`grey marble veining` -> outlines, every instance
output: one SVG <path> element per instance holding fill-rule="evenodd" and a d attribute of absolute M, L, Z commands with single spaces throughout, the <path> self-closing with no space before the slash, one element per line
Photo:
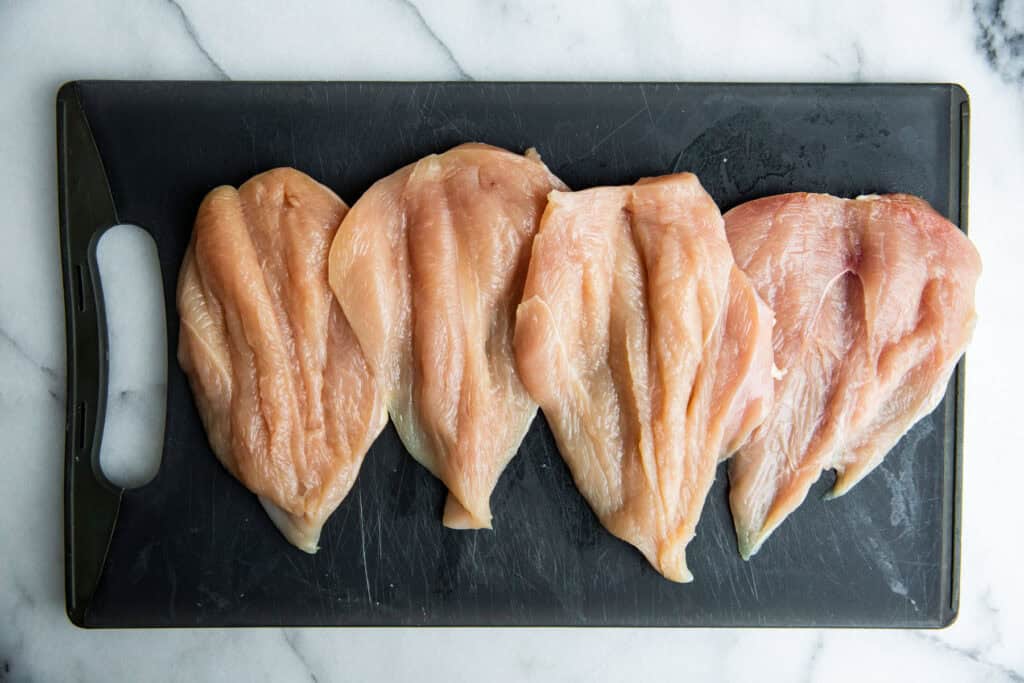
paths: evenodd
<path fill-rule="evenodd" d="M 230 80 L 230 76 L 226 73 L 221 65 L 210 54 L 204 46 L 189 16 L 180 4 L 175 0 L 167 0 L 174 8 L 180 16 L 182 25 L 195 47 L 213 69 L 220 78 L 224 80 Z"/>
<path fill-rule="evenodd" d="M 1024 234 L 1017 226 L 1024 172 L 1024 0 L 868 1 L 844 6 L 797 0 L 778 3 L 629 3 L 407 0 L 323 3 L 311 8 L 270 0 L 254 0 L 242 6 L 192 0 L 106 3 L 0 2 L 0 64 L 6 66 L 0 114 L 0 236 L 0 436 L 0 681 L 99 680 L 214 680 L 333 681 L 396 678 L 445 681 L 541 679 L 610 680 L 686 677 L 697 680 L 861 681 L 906 678 L 941 681 L 1024 681 L 1024 592 L 1018 574 L 1023 561 L 1017 500 L 1024 463 L 1017 452 L 1019 388 L 1024 377 L 1018 267 Z M 64 400 L 64 331 L 57 248 L 53 100 L 61 81 L 85 77 L 156 79 L 478 79 L 958 81 L 972 97 L 971 234 L 985 262 L 977 300 L 981 320 L 968 355 L 961 609 L 958 623 L 942 632 L 623 630 L 320 630 L 282 629 L 149 632 L 84 632 L 72 628 L 63 613 L 62 480 Z M 133 410 L 147 390 L 126 378 L 115 390 Z"/>
<path fill-rule="evenodd" d="M 1007 82 L 1020 86 L 1024 85 L 1024 0 L 975 0 L 973 4 L 973 13 L 977 31 L 977 43 L 991 67 Z"/>

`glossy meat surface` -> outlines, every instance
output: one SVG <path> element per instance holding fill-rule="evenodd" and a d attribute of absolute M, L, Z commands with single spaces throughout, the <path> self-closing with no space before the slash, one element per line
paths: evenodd
<path fill-rule="evenodd" d="M 850 201 L 826 195 L 801 193 L 769 197 L 744 204 L 726 213 L 726 231 L 738 264 L 777 316 L 773 337 L 775 361 L 784 374 L 776 383 L 772 413 L 730 463 L 731 503 L 741 554 L 748 559 L 805 497 L 824 469 L 834 468 L 839 475 L 830 496 L 840 496 L 868 474 L 916 421 L 931 411 L 944 395 L 950 375 L 969 340 L 974 324 L 974 287 L 981 269 L 977 251 L 962 233 L 921 199 L 905 195 L 869 196 Z"/>
<path fill-rule="evenodd" d="M 771 313 L 733 262 L 718 208 L 691 173 L 642 180 L 634 186 L 597 188 L 575 193 L 553 192 L 536 239 L 516 329 L 515 346 L 521 379 L 544 412 L 581 493 L 609 532 L 637 547 L 660 573 L 674 581 L 692 580 L 685 555 L 720 460 L 741 444 L 765 416 L 772 394 Z"/>
<path fill-rule="evenodd" d="M 350 490 L 367 450 L 386 422 L 386 414 L 375 379 L 347 322 L 327 283 L 327 252 L 347 207 L 334 193 L 296 170 L 283 168 L 256 176 L 237 189 L 222 186 L 208 193 L 199 210 L 179 278 L 176 300 L 180 317 L 179 363 L 187 374 L 213 451 L 226 468 L 256 495 L 289 542 L 308 552 L 315 552 L 322 525 Z"/>
<path fill-rule="evenodd" d="M 503 469 L 514 455 L 537 410 L 517 376 L 512 351 L 515 308 L 520 300 L 532 243 L 549 190 L 564 187 L 532 153 L 523 156 L 483 144 L 463 144 L 441 155 L 430 155 L 375 183 L 354 206 L 341 226 L 330 252 L 330 281 L 374 372 L 382 378 L 388 409 L 402 441 L 414 458 L 448 486 L 444 525 L 455 528 L 491 527 L 490 495 Z"/>

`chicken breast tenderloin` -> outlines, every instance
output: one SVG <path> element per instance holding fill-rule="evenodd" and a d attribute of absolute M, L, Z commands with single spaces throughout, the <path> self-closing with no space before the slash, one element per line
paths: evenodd
<path fill-rule="evenodd" d="M 339 229 L 330 252 L 330 283 L 375 373 L 382 379 L 386 403 L 399 435 L 410 454 L 448 487 L 449 493 L 443 516 L 444 525 L 454 528 L 486 528 L 491 526 L 490 495 L 503 469 L 513 457 L 537 410 L 516 374 L 512 350 L 515 309 L 520 300 L 532 243 L 549 191 L 565 187 L 531 151 L 524 157 L 489 145 L 463 144 L 441 155 L 430 155 L 375 183 L 353 207 Z"/>
<path fill-rule="evenodd" d="M 850 200 L 825 195 L 800 193 L 769 197 L 740 205 L 725 214 L 727 236 L 738 263 L 776 315 L 773 342 L 775 362 L 785 373 L 775 384 L 776 399 L 769 416 L 730 463 L 731 505 L 741 555 L 748 559 L 803 500 L 824 469 L 835 468 L 839 474 L 830 496 L 841 496 L 871 471 L 914 423 L 934 409 L 944 395 L 952 371 L 970 339 L 975 320 L 974 291 L 981 265 L 978 253 L 964 234 L 921 199 L 905 195 L 871 196 Z"/>
<path fill-rule="evenodd" d="M 741 444 L 767 413 L 772 394 L 771 313 L 733 262 L 718 208 L 694 175 L 685 173 L 639 181 L 635 186 L 597 188 L 575 193 L 552 192 L 534 246 L 522 301 L 517 314 L 515 349 L 520 375 L 533 398 L 540 404 L 581 493 L 609 532 L 637 547 L 660 574 L 674 581 L 692 581 L 685 555 L 720 460 Z"/>

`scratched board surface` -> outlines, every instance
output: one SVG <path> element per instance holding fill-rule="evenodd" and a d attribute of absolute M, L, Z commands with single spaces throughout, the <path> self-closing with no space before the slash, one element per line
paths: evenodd
<path fill-rule="evenodd" d="M 860 86 L 673 84 L 150 83 L 82 82 L 76 89 L 102 161 L 120 220 L 140 225 L 154 235 L 161 262 L 169 325 L 168 409 L 162 467 L 151 484 L 125 493 L 99 584 L 83 623 L 90 626 L 351 625 L 839 625 L 940 626 L 955 617 L 957 571 L 958 377 L 951 382 L 945 401 L 904 438 L 875 473 L 839 501 L 822 501 L 833 476 L 825 474 L 804 504 L 748 564 L 738 557 L 728 507 L 725 468 L 720 469 L 687 556 L 696 581 L 683 586 L 661 579 L 634 549 L 606 534 L 576 490 L 540 415 L 493 494 L 494 531 L 458 532 L 440 526 L 444 488 L 406 454 L 390 425 L 372 447 L 354 489 L 325 526 L 318 555 L 308 556 L 284 542 L 252 495 L 227 474 L 209 450 L 187 383 L 174 357 L 178 335 L 172 294 L 196 209 L 206 191 L 280 165 L 296 166 L 332 188 L 350 204 L 377 179 L 418 158 L 467 141 L 481 141 L 519 151 L 532 146 L 571 188 L 631 183 L 641 176 L 693 170 L 723 210 L 762 195 L 807 190 L 850 196 L 872 192 L 905 192 L 922 196 L 956 223 L 961 211 L 962 90 L 947 86 Z"/>

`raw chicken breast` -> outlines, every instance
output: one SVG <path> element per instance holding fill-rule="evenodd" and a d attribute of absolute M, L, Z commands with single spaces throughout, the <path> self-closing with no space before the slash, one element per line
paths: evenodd
<path fill-rule="evenodd" d="M 348 208 L 333 192 L 294 169 L 277 169 L 254 177 L 239 188 L 216 187 L 202 202 L 179 277 L 177 303 L 181 320 L 178 359 L 190 381 L 213 451 L 228 470 L 259 497 L 269 515 L 289 541 L 306 552 L 315 552 L 323 523 L 350 490 L 367 450 L 386 423 L 386 414 L 375 379 L 327 282 L 327 257 L 331 241 Z"/>
<path fill-rule="evenodd" d="M 330 282 L 374 372 L 382 378 L 387 406 L 400 437 L 411 455 L 444 483 L 449 491 L 442 522 L 451 528 L 490 528 L 490 495 L 503 469 L 514 455 L 537 410 L 515 372 L 512 345 L 515 307 L 520 300 L 532 242 L 549 190 L 564 187 L 533 154 L 522 156 L 482 144 L 463 144 L 441 155 L 431 155 L 375 183 L 354 206 L 342 224 L 330 252 Z"/>
<path fill-rule="evenodd" d="M 775 362 L 786 373 L 776 383 L 772 413 L 730 463 L 731 505 L 741 554 L 745 559 L 756 553 L 768 535 L 802 502 L 824 468 L 835 468 L 839 475 L 830 496 L 842 495 L 881 462 L 885 454 L 916 421 L 931 411 L 944 395 L 949 377 L 971 336 L 975 318 L 973 296 L 980 269 L 979 255 L 965 236 L 921 199 L 905 195 L 871 196 L 849 200 L 818 194 L 788 194 L 748 202 L 726 213 L 726 231 L 738 264 L 777 315 L 773 338 Z"/>
<path fill-rule="evenodd" d="M 660 574 L 677 582 L 693 580 L 684 557 L 720 460 L 741 444 L 766 415 L 772 394 L 771 313 L 733 262 L 719 210 L 692 173 L 642 180 L 634 186 L 597 188 L 575 193 L 552 192 L 536 239 L 516 328 L 515 345 L 520 377 L 544 412 L 579 489 L 609 532 L 637 547 Z"/>

